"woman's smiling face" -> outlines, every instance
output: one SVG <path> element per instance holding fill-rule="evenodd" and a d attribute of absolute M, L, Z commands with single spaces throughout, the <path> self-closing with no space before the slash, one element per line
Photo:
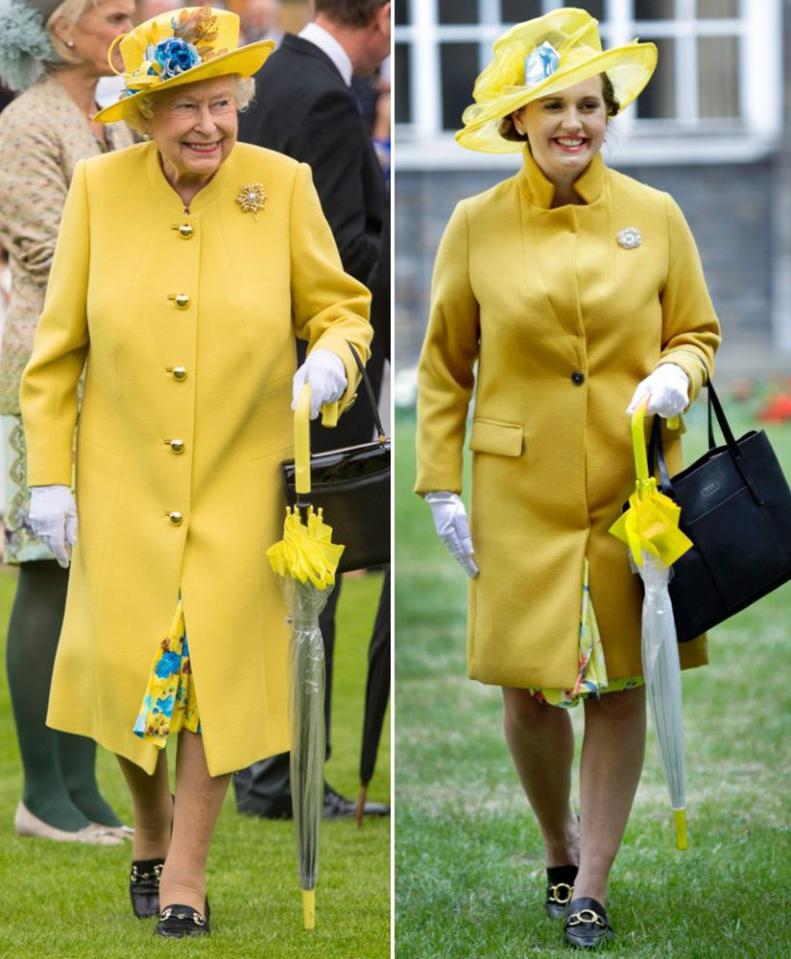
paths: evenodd
<path fill-rule="evenodd" d="M 146 130 L 159 150 L 166 175 L 171 182 L 187 179 L 208 180 L 230 154 L 237 140 L 238 118 L 231 77 L 226 76 L 183 85 L 157 95 L 154 101 L 154 114 L 146 123 Z"/>
<path fill-rule="evenodd" d="M 579 176 L 599 150 L 604 140 L 607 121 L 607 110 L 603 96 L 601 75 L 596 75 L 558 93 L 535 100 L 514 114 L 514 123 L 518 131 L 527 134 L 533 158 L 551 182 L 567 182 Z"/>

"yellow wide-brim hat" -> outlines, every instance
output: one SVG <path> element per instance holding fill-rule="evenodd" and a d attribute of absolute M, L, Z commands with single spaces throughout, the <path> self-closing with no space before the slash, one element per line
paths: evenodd
<path fill-rule="evenodd" d="M 514 26 L 494 43 L 494 60 L 478 75 L 473 92 L 474 103 L 466 108 L 462 117 L 464 127 L 456 133 L 456 140 L 463 147 L 480 152 L 495 153 L 522 152 L 525 143 L 505 139 L 498 133 L 501 120 L 536 99 L 557 93 L 597 74 L 607 73 L 622 111 L 640 94 L 652 76 L 657 62 L 657 49 L 653 43 L 641 43 L 637 41 L 607 50 L 602 49 L 597 20 L 579 8 L 561 8 L 542 16 Z"/>
<path fill-rule="evenodd" d="M 233 74 L 249 77 L 258 71 L 275 47 L 274 41 L 260 41 L 239 48 L 240 19 L 237 14 L 222 10 L 213 10 L 208 2 L 201 7 L 188 7 L 158 15 L 140 24 L 132 31 L 117 38 L 108 50 L 108 60 L 114 71 L 124 78 L 125 88 L 119 100 L 96 114 L 94 120 L 109 124 L 128 117 L 129 107 L 136 99 L 181 85 Z M 116 71 L 111 60 L 117 43 L 124 65 L 124 71 Z"/>

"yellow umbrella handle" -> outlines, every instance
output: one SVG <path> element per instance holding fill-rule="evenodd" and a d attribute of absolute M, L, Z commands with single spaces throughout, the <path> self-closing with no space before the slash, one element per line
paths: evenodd
<path fill-rule="evenodd" d="M 310 457 L 310 385 L 306 382 L 303 386 L 297 401 L 294 417 L 295 480 L 295 487 L 298 494 L 309 494 L 311 490 Z"/>
<path fill-rule="evenodd" d="M 333 427 L 337 426 L 339 415 L 339 402 L 337 401 L 331 403 L 322 405 L 321 409 L 322 417 L 322 425 L 325 427 Z"/>
<path fill-rule="evenodd" d="M 632 414 L 631 423 L 631 430 L 636 473 L 638 484 L 646 482 L 649 477 L 644 427 L 644 423 L 648 399 L 646 397 Z"/>
<path fill-rule="evenodd" d="M 648 402 L 647 396 L 634 412 L 631 419 L 631 428 L 636 474 L 638 485 L 647 481 L 649 476 L 644 427 L 644 423 Z M 680 426 L 680 417 L 676 416 L 667 419 L 667 425 L 670 430 L 677 430 Z"/>

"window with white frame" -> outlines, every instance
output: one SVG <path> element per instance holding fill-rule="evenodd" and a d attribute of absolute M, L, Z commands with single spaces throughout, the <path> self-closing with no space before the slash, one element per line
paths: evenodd
<path fill-rule="evenodd" d="M 781 108 L 781 0 L 575 0 L 567 4 L 554 0 L 396 0 L 394 43 L 396 88 L 395 119 L 401 142 L 448 139 L 460 127 L 462 110 L 469 104 L 475 77 L 491 58 L 492 43 L 511 25 L 563 6 L 581 6 L 599 21 L 604 48 L 618 45 L 637 37 L 656 43 L 660 59 L 653 79 L 636 103 L 619 120 L 619 129 L 639 138 L 685 135 L 772 139 L 779 135 Z"/>

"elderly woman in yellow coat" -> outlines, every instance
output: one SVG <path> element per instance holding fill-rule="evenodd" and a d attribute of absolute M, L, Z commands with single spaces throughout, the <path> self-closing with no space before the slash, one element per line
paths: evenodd
<path fill-rule="evenodd" d="M 237 108 L 250 98 L 249 79 L 273 48 L 267 41 L 238 48 L 238 16 L 206 6 L 154 17 L 121 39 L 126 95 L 96 116 L 103 123 L 125 117 L 152 141 L 77 165 L 67 202 L 43 312 L 21 390 L 32 493 L 31 518 L 56 552 L 72 560 L 65 619 L 53 676 L 48 724 L 91 737 L 118 756 L 133 795 L 135 818 L 131 896 L 136 915 L 160 915 L 159 934 L 179 936 L 208 932 L 204 870 L 210 839 L 231 771 L 289 748 L 286 612 L 264 550 L 279 538 L 284 513 L 280 465 L 292 449 L 291 389 L 310 383 L 314 416 L 324 401 L 348 405 L 357 381 L 348 342 L 367 355 L 369 292 L 343 271 L 307 167 L 271 151 L 236 143 Z M 174 808 L 170 799 L 164 742 L 180 728 Z M 76 509 L 71 496 L 73 431 L 78 418 L 77 385 L 85 366 L 85 383 L 76 439 Z M 294 335 L 309 341 L 309 357 L 295 376 Z"/>
<path fill-rule="evenodd" d="M 494 60 L 480 75 L 458 139 L 462 147 L 489 152 L 524 151 L 521 172 L 456 207 L 440 245 L 434 272 L 431 314 L 419 367 L 418 491 L 430 504 L 438 532 L 471 577 L 468 634 L 469 676 L 503 688 L 505 733 L 518 773 L 541 828 L 548 863 L 547 912 L 565 919 L 565 939 L 585 949 L 612 935 L 605 908 L 608 875 L 620 843 L 642 767 L 646 721 L 640 647 L 641 589 L 622 544 L 608 533 L 635 483 L 626 411 L 648 397 L 648 412 L 671 418 L 688 406 L 711 371 L 720 333 L 692 236 L 673 198 L 606 168 L 600 154 L 607 121 L 641 92 L 656 66 L 656 47 L 635 42 L 603 53 L 595 20 L 581 10 L 563 9 L 514 27 L 496 43 Z M 585 700 L 579 821 L 569 802 L 573 735 L 567 706 Z M 473 389 L 471 528 L 461 501 L 463 439 Z M 705 637 L 680 650 L 685 667 L 706 663 Z M 675 466 L 679 463 L 678 433 L 667 434 Z"/>

